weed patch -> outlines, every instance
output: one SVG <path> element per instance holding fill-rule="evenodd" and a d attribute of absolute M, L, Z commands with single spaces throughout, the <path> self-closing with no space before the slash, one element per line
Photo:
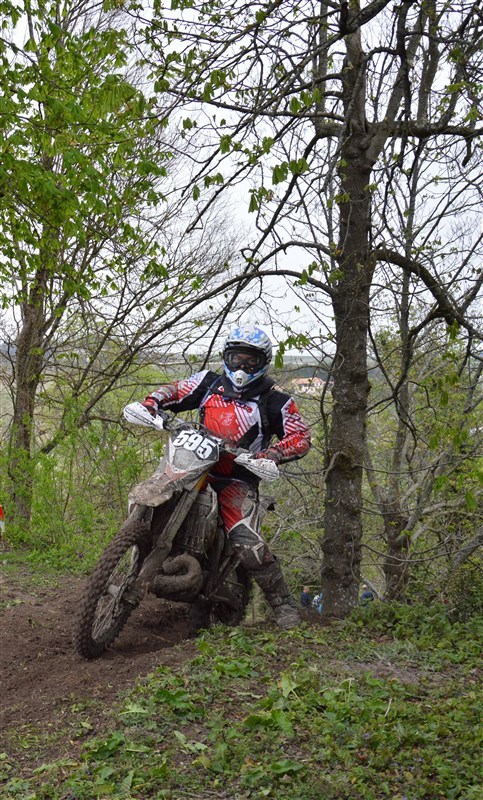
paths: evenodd
<path fill-rule="evenodd" d="M 178 668 L 160 667 L 143 681 L 113 710 L 111 730 L 106 736 L 86 739 L 79 760 L 46 765 L 26 781 L 15 776 L 15 769 L 6 755 L 3 762 L 4 800 L 151 800 L 216 797 L 240 800 L 266 797 L 281 800 L 383 800 L 476 800 L 482 795 L 479 770 L 481 702 L 475 665 L 475 622 L 455 625 L 439 617 L 439 625 L 426 623 L 415 610 L 398 610 L 368 617 L 357 614 L 349 620 L 323 629 L 305 625 L 296 631 L 282 632 L 265 629 L 213 629 L 198 640 L 198 655 Z M 379 674 L 366 662 L 369 657 L 375 666 L 390 655 L 395 665 L 389 676 Z"/>

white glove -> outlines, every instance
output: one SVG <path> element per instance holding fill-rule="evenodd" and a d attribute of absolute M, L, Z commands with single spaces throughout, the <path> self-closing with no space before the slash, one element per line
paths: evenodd
<path fill-rule="evenodd" d="M 154 427 L 161 430 L 164 428 L 163 423 L 163 419 L 159 416 L 153 416 L 146 407 L 139 402 L 134 402 L 127 405 L 123 410 L 123 416 L 129 423 L 150 427 Z"/>
<path fill-rule="evenodd" d="M 277 465 L 273 460 L 266 458 L 254 458 L 250 453 L 242 453 L 234 459 L 235 463 L 239 464 L 267 482 L 271 482 L 275 480 L 279 477 L 279 470 Z"/>

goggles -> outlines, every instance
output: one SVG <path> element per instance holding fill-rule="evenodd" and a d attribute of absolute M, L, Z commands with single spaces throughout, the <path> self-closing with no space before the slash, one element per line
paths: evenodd
<path fill-rule="evenodd" d="M 232 371 L 236 371 L 241 369 L 248 373 L 252 373 L 262 368 L 265 364 L 265 357 L 263 353 L 252 353 L 234 350 L 225 352 L 224 360 L 227 367 Z"/>

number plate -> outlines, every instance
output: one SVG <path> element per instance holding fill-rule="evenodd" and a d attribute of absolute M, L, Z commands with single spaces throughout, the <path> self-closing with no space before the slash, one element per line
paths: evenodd
<path fill-rule="evenodd" d="M 179 433 L 172 441 L 173 446 L 176 448 L 181 448 L 196 453 L 197 457 L 202 460 L 206 460 L 212 458 L 216 445 L 213 441 L 205 437 L 200 433 L 195 431 L 185 430 Z"/>

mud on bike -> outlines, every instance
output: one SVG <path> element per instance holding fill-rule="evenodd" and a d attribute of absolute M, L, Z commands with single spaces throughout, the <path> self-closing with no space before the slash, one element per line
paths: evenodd
<path fill-rule="evenodd" d="M 129 495 L 129 515 L 100 557 L 86 584 L 79 604 L 74 641 L 76 651 L 87 660 L 98 657 L 114 642 L 132 614 L 149 592 L 162 599 L 190 604 L 189 635 L 217 623 L 235 626 L 243 619 L 249 599 L 250 579 L 229 542 L 219 517 L 217 496 L 208 483 L 208 474 L 224 452 L 232 453 L 236 462 L 268 481 L 278 478 L 278 468 L 272 460 L 252 458 L 248 452 L 211 433 L 202 424 L 183 421 L 163 412 L 153 417 L 141 403 L 131 403 L 124 411 L 125 418 L 131 423 L 170 432 L 164 454 L 154 474 L 134 488 Z M 260 500 L 261 512 L 270 507 L 270 499 Z"/>

